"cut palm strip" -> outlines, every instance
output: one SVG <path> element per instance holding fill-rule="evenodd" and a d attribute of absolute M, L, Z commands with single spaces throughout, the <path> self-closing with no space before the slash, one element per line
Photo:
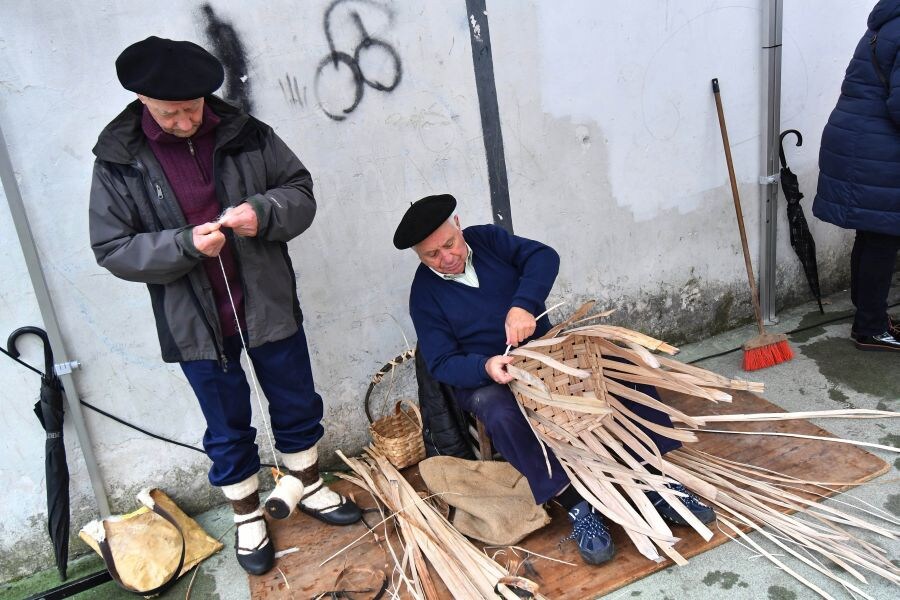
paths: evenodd
<path fill-rule="evenodd" d="M 583 306 L 572 318 L 551 330 L 545 337 L 526 344 L 510 353 L 515 357 L 508 370 L 514 379 L 510 386 L 537 437 L 554 452 L 576 490 L 606 518 L 621 525 L 637 549 L 649 559 L 659 561 L 665 554 L 681 565 L 686 561 L 674 548 L 677 539 L 644 494 L 653 489 L 707 541 L 714 534 L 694 517 L 666 485 L 674 479 L 715 507 L 722 525 L 825 599 L 831 596 L 745 535 L 739 527 L 755 529 L 789 555 L 862 597 L 868 597 L 854 584 L 832 574 L 823 562 L 838 566 L 863 585 L 866 571 L 900 584 L 900 572 L 883 549 L 850 533 L 845 527 L 853 527 L 890 539 L 897 539 L 896 520 L 889 515 L 862 511 L 890 525 L 882 526 L 857 515 L 815 502 L 828 490 L 822 483 L 805 481 L 751 465 L 737 463 L 689 448 L 699 432 L 720 431 L 699 428 L 718 422 L 754 423 L 815 418 L 894 418 L 900 413 L 864 410 L 757 413 L 738 415 L 688 415 L 636 389 L 637 384 L 650 385 L 714 403 L 731 401 L 727 390 L 762 392 L 763 384 L 727 378 L 652 352 L 677 353 L 677 349 L 657 339 L 620 327 L 600 324 L 573 326 L 591 318 Z M 686 428 L 665 427 L 639 418 L 622 402 L 626 400 L 661 411 Z M 687 446 L 662 456 L 639 424 L 657 434 L 685 442 Z M 843 443 L 856 443 L 848 440 L 784 433 L 721 431 L 749 435 L 779 435 Z M 864 446 L 899 451 L 879 444 L 859 443 Z M 651 475 L 646 466 L 654 467 L 662 475 Z"/>
<path fill-rule="evenodd" d="M 384 456 L 371 447 L 362 458 L 348 458 L 338 450 L 338 454 L 355 475 L 340 475 L 371 494 L 393 515 L 404 550 L 402 559 L 392 553 L 396 569 L 402 576 L 391 591 L 395 597 L 407 594 L 415 598 L 434 599 L 439 597 L 427 565 L 430 565 L 454 598 L 493 600 L 499 596 L 508 600 L 518 600 L 517 590 L 527 590 L 531 598 L 544 599 L 534 582 L 516 576 L 480 551 L 451 525 L 433 506 L 422 498 Z"/>

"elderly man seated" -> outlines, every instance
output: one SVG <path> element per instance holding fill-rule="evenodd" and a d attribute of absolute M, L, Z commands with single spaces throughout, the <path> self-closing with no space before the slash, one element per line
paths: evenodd
<path fill-rule="evenodd" d="M 409 305 L 421 352 L 432 377 L 453 387 L 455 400 L 462 409 L 475 415 L 482 423 L 499 453 L 527 478 L 536 504 L 555 500 L 566 509 L 574 528 L 568 539 L 574 539 L 585 563 L 598 565 L 613 558 L 614 545 L 601 516 L 576 492 L 553 453 L 548 453 L 553 475 L 548 474 L 543 453 L 507 384 L 513 379 L 505 367 L 513 358 L 503 355 L 506 345 L 515 346 L 547 332 L 551 327 L 548 317 L 534 318 L 545 310 L 545 302 L 558 273 L 559 256 L 552 248 L 539 242 L 515 236 L 494 225 L 472 226 L 462 230 L 458 216 L 454 216 L 456 201 L 452 195 L 428 196 L 410 205 L 397 228 L 393 240 L 398 249 L 413 248 L 421 261 L 411 285 Z M 672 488 L 685 494 L 681 502 L 705 524 L 715 519 L 714 512 L 681 486 Z M 620 399 L 635 414 L 654 423 L 672 426 L 667 414 L 624 399 Z M 657 494 L 647 493 L 665 519 L 683 525 L 683 519 Z M 679 442 L 661 436 L 641 427 L 663 454 L 680 446 Z M 655 387 L 638 385 L 635 389 L 657 398 Z"/>

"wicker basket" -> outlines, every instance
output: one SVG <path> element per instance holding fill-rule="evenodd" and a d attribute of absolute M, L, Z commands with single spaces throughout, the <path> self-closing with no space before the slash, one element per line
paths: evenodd
<path fill-rule="evenodd" d="M 374 421 L 369 428 L 374 445 L 396 468 L 401 469 L 416 464 L 425 458 L 425 449 L 422 434 L 422 423 L 420 411 L 414 404 L 404 401 L 396 402 L 395 413 Z M 408 409 L 400 408 L 402 404 L 408 404 Z"/>
<path fill-rule="evenodd" d="M 374 388 L 391 370 L 404 361 L 414 357 L 414 351 L 407 351 L 385 364 L 373 378 L 365 398 L 365 411 L 370 424 L 369 431 L 376 449 L 387 457 L 391 464 L 400 469 L 416 464 L 425 458 L 425 451 L 421 413 L 413 402 L 406 400 L 397 401 L 393 413 L 377 419 L 373 419 L 370 407 L 370 402 Z"/>

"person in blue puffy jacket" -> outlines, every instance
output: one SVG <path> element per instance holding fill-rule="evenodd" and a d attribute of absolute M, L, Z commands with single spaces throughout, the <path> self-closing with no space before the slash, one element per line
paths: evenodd
<path fill-rule="evenodd" d="M 839 99 L 823 131 L 819 160 L 820 171 L 813 212 L 816 217 L 843 228 L 857 230 L 851 256 L 851 298 L 857 310 L 851 334 L 858 349 L 900 352 L 900 321 L 891 319 L 887 312 L 887 301 L 900 241 L 900 0 L 880 0 L 868 16 L 868 29 L 859 42 L 845 74 Z"/>

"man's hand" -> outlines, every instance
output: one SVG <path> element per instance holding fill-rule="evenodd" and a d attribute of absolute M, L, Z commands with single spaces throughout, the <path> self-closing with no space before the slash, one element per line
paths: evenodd
<path fill-rule="evenodd" d="M 485 365 L 485 369 L 490 378 L 498 384 L 506 384 L 514 379 L 506 370 L 506 365 L 514 360 L 514 356 L 508 356 L 498 355 L 489 358 Z"/>
<path fill-rule="evenodd" d="M 258 222 L 256 213 L 249 203 L 244 202 L 236 207 L 227 209 L 219 221 L 220 226 L 231 228 L 235 234 L 244 237 L 256 237 L 258 230 Z"/>
<path fill-rule="evenodd" d="M 208 257 L 214 257 L 218 255 L 225 243 L 226 239 L 224 235 L 220 230 L 220 225 L 217 223 L 206 223 L 193 227 L 192 232 L 192 241 L 197 250 Z"/>
<path fill-rule="evenodd" d="M 507 337 L 506 343 L 511 346 L 516 346 L 524 340 L 528 338 L 534 333 L 536 326 L 536 321 L 533 315 L 527 311 L 521 308 L 513 307 L 508 312 L 505 322 L 506 337 Z"/>

